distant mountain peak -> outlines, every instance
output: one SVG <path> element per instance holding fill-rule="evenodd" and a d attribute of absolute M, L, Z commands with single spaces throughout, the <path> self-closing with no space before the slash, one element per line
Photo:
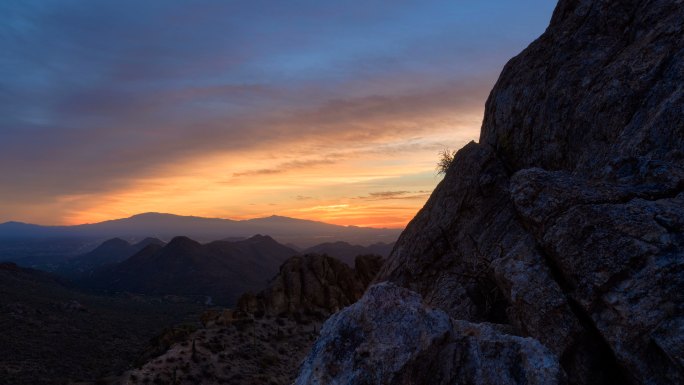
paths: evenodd
<path fill-rule="evenodd" d="M 151 244 L 164 245 L 165 243 L 159 239 L 154 237 L 146 237 L 146 238 L 136 243 L 134 246 L 141 248 Z"/>
<path fill-rule="evenodd" d="M 130 243 L 123 239 L 117 237 L 105 241 L 98 247 L 109 246 L 122 246 L 124 245 L 129 247 Z"/>
<path fill-rule="evenodd" d="M 276 274 L 280 265 L 296 252 L 278 243 L 269 236 L 258 235 L 247 240 L 233 242 L 217 241 L 202 245 L 186 236 L 176 236 L 164 247 L 152 243 L 127 259 L 116 264 L 102 269 L 84 279 L 84 284 L 96 289 L 119 290 L 137 293 L 190 295 L 197 296 L 211 296 L 216 303 L 234 304 L 238 296 L 247 291 L 254 291 L 262 288 L 264 283 Z"/>
<path fill-rule="evenodd" d="M 186 236 L 175 236 L 167 245 L 167 247 L 172 249 L 175 248 L 193 247 L 193 248 L 197 247 L 201 247 L 200 243 Z"/>
<path fill-rule="evenodd" d="M 9 221 L 1 223 L 0 224 L 1 225 L 28 225 L 27 223 L 18 221 Z"/>
<path fill-rule="evenodd" d="M 335 240 L 343 240 L 353 244 L 370 244 L 385 239 L 394 240 L 400 233 L 399 229 L 362 228 L 342 226 L 323 222 L 276 215 L 259 218 L 239 220 L 193 216 L 184 216 L 166 213 L 152 212 L 145 212 L 125 218 L 114 219 L 97 223 L 68 226 L 44 226 L 12 222 L 0 226 L 0 239 L 19 238 L 65 238 L 78 237 L 100 239 L 119 237 L 123 239 L 140 239 L 151 235 L 164 240 L 180 234 L 205 242 L 221 239 L 232 240 L 244 239 L 254 234 L 268 234 L 279 242 L 296 244 L 302 247 L 309 247 L 317 243 L 322 239 Z"/>
<path fill-rule="evenodd" d="M 152 212 L 144 212 L 146 213 L 141 213 L 130 216 L 128 219 L 152 219 L 167 218 L 178 217 L 182 217 L 184 216 L 173 214 L 168 213 Z"/>
<path fill-rule="evenodd" d="M 255 234 L 255 235 L 247 239 L 249 241 L 271 241 L 275 242 L 275 240 L 270 236 L 269 235 Z"/>

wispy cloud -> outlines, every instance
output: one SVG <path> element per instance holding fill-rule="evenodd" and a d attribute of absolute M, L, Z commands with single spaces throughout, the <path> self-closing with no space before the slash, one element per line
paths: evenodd
<path fill-rule="evenodd" d="M 434 177 L 420 186 L 388 185 L 387 180 L 429 169 L 436 149 L 447 144 L 453 148 L 477 137 L 484 100 L 503 64 L 543 30 L 555 1 L 401 1 L 388 8 L 384 2 L 307 2 L 245 1 L 188 3 L 181 1 L 101 1 L 11 0 L 0 3 L 0 72 L 0 220 L 18 219 L 50 223 L 104 218 L 147 209 L 241 216 L 253 213 L 238 196 L 268 191 L 271 197 L 249 207 L 272 210 L 273 194 L 284 192 L 284 203 L 298 209 L 304 201 L 293 196 L 315 196 L 308 204 L 364 196 L 370 190 L 357 181 L 382 180 L 377 191 L 414 191 L 432 188 Z M 235 206 L 224 203 L 229 195 Z M 381 196 L 366 195 L 369 202 Z"/>
<path fill-rule="evenodd" d="M 422 190 L 420 191 L 391 191 L 371 192 L 366 196 L 359 196 L 353 199 L 373 201 L 390 200 L 424 200 L 428 197 L 430 193 L 429 191 Z"/>
<path fill-rule="evenodd" d="M 314 167 L 322 165 L 328 165 L 333 164 L 337 161 L 330 159 L 312 159 L 310 160 L 296 160 L 280 164 L 274 168 L 266 169 L 249 170 L 241 172 L 233 173 L 233 177 L 261 175 L 268 175 L 284 173 L 288 171 Z"/>

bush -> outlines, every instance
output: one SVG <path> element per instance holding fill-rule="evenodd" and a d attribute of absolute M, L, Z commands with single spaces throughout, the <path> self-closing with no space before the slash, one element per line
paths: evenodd
<path fill-rule="evenodd" d="M 442 174 L 446 174 L 447 171 L 453 162 L 454 158 L 456 154 L 456 151 L 452 151 L 446 148 L 439 152 L 439 157 L 436 168 L 438 175 Z"/>

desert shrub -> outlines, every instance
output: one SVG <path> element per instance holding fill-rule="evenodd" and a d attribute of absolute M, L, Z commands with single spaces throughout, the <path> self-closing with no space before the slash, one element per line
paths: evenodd
<path fill-rule="evenodd" d="M 442 174 L 446 174 L 447 171 L 453 162 L 454 158 L 456 154 L 456 151 L 452 151 L 446 148 L 439 152 L 439 156 L 438 161 L 436 166 L 436 170 L 438 175 Z"/>

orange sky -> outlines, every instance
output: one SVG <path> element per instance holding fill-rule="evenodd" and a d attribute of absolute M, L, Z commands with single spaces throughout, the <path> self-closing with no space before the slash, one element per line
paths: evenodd
<path fill-rule="evenodd" d="M 460 111 L 458 117 L 445 115 L 424 120 L 421 125 L 404 134 L 392 123 L 375 138 L 343 139 L 329 134 L 322 137 L 241 151 L 193 158 L 156 169 L 154 175 L 137 177 L 123 188 L 104 193 L 61 196 L 56 203 L 62 208 L 71 207 L 60 223 L 67 224 L 89 223 L 128 216 L 143 212 L 165 212 L 183 215 L 244 219 L 274 215 L 280 215 L 346 225 L 403 228 L 423 205 L 441 178 L 435 171 L 438 152 L 445 148 L 459 149 L 479 133 L 481 111 L 470 112 Z M 44 222 L 47 218 L 36 217 L 35 221 Z"/>
<path fill-rule="evenodd" d="M 199 4 L 183 1 L 143 2 L 125 0 L 105 3 L 77 0 L 70 2 L 12 2 L 0 16 L 8 33 L 0 42 L 5 56 L 0 96 L 0 222 L 17 221 L 49 225 L 90 223 L 148 212 L 240 219 L 279 215 L 357 226 L 404 227 L 422 206 L 440 179 L 435 170 L 439 152 L 447 148 L 454 150 L 478 138 L 485 101 L 504 64 L 543 32 L 556 2 L 552 0 L 404 1 L 394 3 L 359 1 L 306 3 L 233 1 Z"/>

